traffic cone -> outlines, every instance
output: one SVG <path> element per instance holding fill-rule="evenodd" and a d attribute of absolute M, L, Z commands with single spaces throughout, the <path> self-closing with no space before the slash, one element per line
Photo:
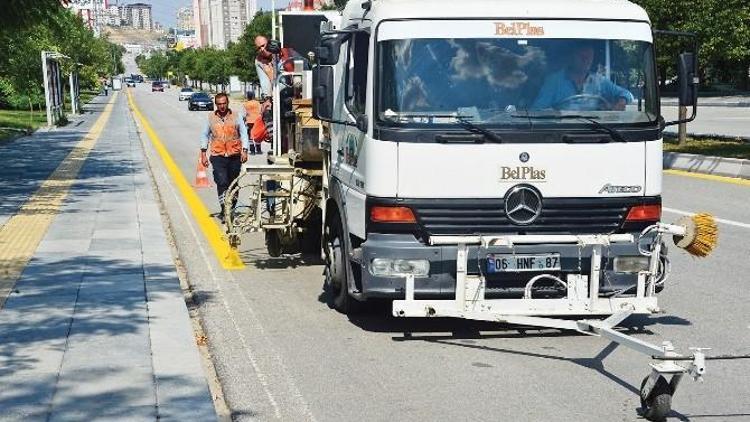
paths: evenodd
<path fill-rule="evenodd" d="M 211 183 L 208 178 L 206 168 L 199 159 L 197 166 L 196 176 L 194 184 L 194 187 L 198 188 L 202 188 L 211 187 Z"/>

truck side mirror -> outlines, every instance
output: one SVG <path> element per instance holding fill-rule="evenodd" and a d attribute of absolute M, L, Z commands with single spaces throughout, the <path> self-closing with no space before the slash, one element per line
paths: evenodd
<path fill-rule="evenodd" d="M 334 74 L 332 66 L 324 66 L 318 65 L 313 70 L 313 115 L 316 119 L 327 122 L 333 122 L 334 95 L 333 85 L 334 83 Z"/>
<path fill-rule="evenodd" d="M 322 65 L 331 66 L 336 65 L 339 61 L 341 46 L 345 42 L 351 37 L 351 33 L 337 33 L 323 36 L 320 41 L 320 45 L 316 47 L 315 52 L 318 63 Z"/>
<path fill-rule="evenodd" d="M 678 63 L 679 85 L 679 105 L 685 107 L 691 107 L 697 104 L 698 85 L 699 81 L 696 72 L 696 59 L 694 54 L 685 52 L 679 55 Z"/>

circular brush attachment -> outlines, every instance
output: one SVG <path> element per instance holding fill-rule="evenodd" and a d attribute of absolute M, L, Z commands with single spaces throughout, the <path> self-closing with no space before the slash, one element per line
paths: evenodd
<path fill-rule="evenodd" d="M 686 230 L 685 236 L 673 236 L 674 243 L 679 247 L 688 251 L 691 255 L 699 257 L 705 257 L 709 255 L 717 245 L 718 235 L 718 227 L 712 215 L 705 213 L 701 213 L 688 217 L 684 217 L 677 221 L 676 225 L 683 226 Z"/>

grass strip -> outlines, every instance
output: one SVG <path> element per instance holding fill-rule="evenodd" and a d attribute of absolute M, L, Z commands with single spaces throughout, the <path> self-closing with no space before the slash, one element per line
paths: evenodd
<path fill-rule="evenodd" d="M 684 146 L 679 146 L 676 139 L 665 139 L 664 147 L 664 151 L 670 152 L 696 154 L 710 156 L 714 156 L 727 158 L 750 159 L 750 143 L 742 141 L 738 141 L 711 139 L 697 139 L 689 138 Z"/>

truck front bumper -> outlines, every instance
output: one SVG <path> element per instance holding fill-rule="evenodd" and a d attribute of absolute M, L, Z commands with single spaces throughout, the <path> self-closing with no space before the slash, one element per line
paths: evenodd
<path fill-rule="evenodd" d="M 373 275 L 371 266 L 374 259 L 381 258 L 416 260 L 427 260 L 429 264 L 429 276 L 414 278 L 414 294 L 417 299 L 443 299 L 454 298 L 456 294 L 458 244 L 438 244 L 426 245 L 412 235 L 404 234 L 370 234 L 366 242 L 361 245 L 361 290 L 364 298 L 378 298 L 401 299 L 405 298 L 406 277 L 381 277 Z M 485 298 L 519 299 L 523 297 L 525 289 L 530 279 L 542 273 L 539 272 L 510 272 L 498 274 L 486 274 L 487 254 L 560 254 L 561 268 L 551 274 L 565 281 L 569 275 L 591 277 L 593 246 L 580 243 L 544 242 L 545 237 L 551 239 L 556 236 L 541 236 L 541 243 L 525 244 L 518 243 L 510 244 L 497 243 L 490 245 L 466 245 L 467 275 L 482 278 Z M 599 278 L 598 294 L 603 296 L 614 295 L 623 296 L 636 295 L 639 273 L 615 272 L 613 266 L 614 257 L 641 256 L 634 238 L 630 235 L 618 235 L 624 237 L 618 242 L 607 242 L 599 248 L 601 271 Z M 567 295 L 566 290 L 548 282 L 538 282 L 534 287 L 534 297 L 558 297 Z"/>

